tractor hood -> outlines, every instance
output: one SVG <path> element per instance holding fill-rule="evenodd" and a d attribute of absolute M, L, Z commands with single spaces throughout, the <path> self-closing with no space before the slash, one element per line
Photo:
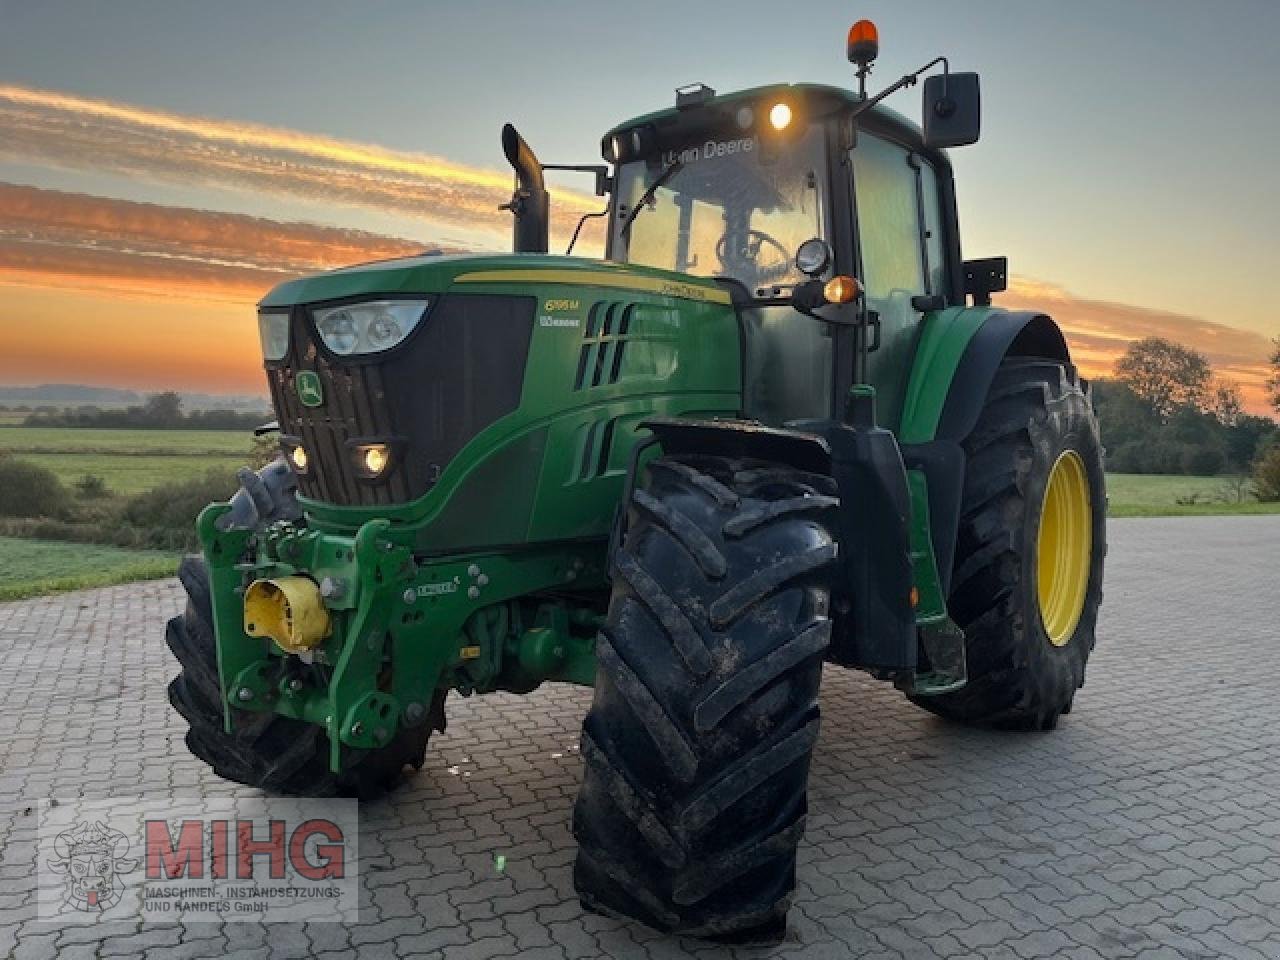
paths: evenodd
<path fill-rule="evenodd" d="M 433 254 L 356 265 L 283 283 L 269 292 L 258 306 L 276 308 L 373 295 L 480 291 L 485 287 L 518 285 L 525 288 L 518 292 L 538 294 L 528 288 L 542 284 L 600 287 L 663 295 L 686 300 L 729 303 L 728 291 L 711 280 L 663 270 L 592 259 L 538 254 L 466 255 Z"/>
<path fill-rule="evenodd" d="M 584 482 L 619 476 L 605 439 L 622 416 L 629 431 L 644 412 L 691 409 L 733 412 L 740 404 L 738 350 L 723 348 L 738 332 L 729 290 L 712 280 L 604 261 L 537 254 L 453 256 L 431 255 L 365 264 L 284 283 L 263 298 L 264 317 L 287 315 L 285 347 L 264 357 L 266 378 L 281 431 L 281 445 L 298 479 L 299 494 L 312 522 L 326 516 L 345 529 L 398 510 L 429 512 L 448 502 L 470 519 L 447 535 L 437 526 L 427 540 L 436 550 L 449 543 L 477 546 L 478 517 L 497 516 L 496 502 L 524 512 L 497 525 L 504 533 L 483 538 L 492 543 L 520 542 L 532 515 L 530 478 L 540 475 L 543 446 L 557 445 L 554 489 L 577 495 L 562 483 L 571 459 Z M 383 350 L 336 352 L 315 319 L 318 312 L 340 313 L 363 301 L 422 301 L 425 312 L 400 342 Z M 464 488 L 482 500 L 459 506 L 450 491 Z"/>

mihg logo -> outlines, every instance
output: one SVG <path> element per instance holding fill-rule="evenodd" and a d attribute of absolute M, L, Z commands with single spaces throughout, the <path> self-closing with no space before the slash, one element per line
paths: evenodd
<path fill-rule="evenodd" d="M 281 798 L 196 798 L 150 801 L 139 798 L 73 799 L 41 801 L 39 831 L 37 916 L 41 920 L 75 924 L 137 919 L 167 922 L 355 922 L 358 918 L 358 813 L 354 800 Z"/>

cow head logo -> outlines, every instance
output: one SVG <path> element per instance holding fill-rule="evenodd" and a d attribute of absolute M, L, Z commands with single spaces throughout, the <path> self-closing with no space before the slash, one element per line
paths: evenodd
<path fill-rule="evenodd" d="M 54 849 L 58 859 L 49 861 L 49 866 L 65 876 L 64 905 L 88 912 L 105 912 L 117 903 L 123 891 L 120 875 L 136 869 L 137 859 L 127 858 L 129 841 L 125 834 L 100 822 L 80 823 L 57 835 L 54 842 Z"/>

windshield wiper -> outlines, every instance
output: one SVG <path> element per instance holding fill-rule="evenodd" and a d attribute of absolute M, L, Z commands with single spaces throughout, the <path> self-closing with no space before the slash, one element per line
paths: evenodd
<path fill-rule="evenodd" d="M 677 159 L 662 171 L 648 187 L 627 216 L 620 229 L 620 236 L 626 238 L 633 223 L 641 211 L 652 201 L 657 190 L 669 180 L 671 176 L 680 170 L 684 165 L 683 161 Z"/>

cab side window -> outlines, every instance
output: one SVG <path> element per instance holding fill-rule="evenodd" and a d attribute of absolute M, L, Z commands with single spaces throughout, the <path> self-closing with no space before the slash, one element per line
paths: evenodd
<path fill-rule="evenodd" d="M 926 293 L 946 296 L 948 292 L 947 269 L 941 214 L 941 203 L 936 172 L 928 162 L 919 157 L 920 196 L 925 234 L 924 241 Z"/>
<path fill-rule="evenodd" d="M 909 150 L 863 132 L 853 152 L 855 195 L 862 262 L 863 282 L 869 307 L 887 320 L 912 313 L 910 298 L 925 291 L 925 279 L 921 249 L 922 227 L 917 189 L 917 171 L 909 161 Z"/>

